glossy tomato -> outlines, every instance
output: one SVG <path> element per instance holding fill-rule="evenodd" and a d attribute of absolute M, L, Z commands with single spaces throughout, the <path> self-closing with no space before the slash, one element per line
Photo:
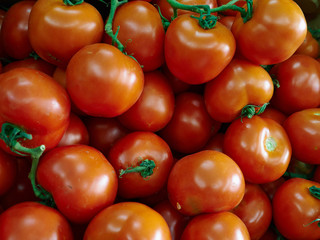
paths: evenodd
<path fill-rule="evenodd" d="M 287 169 L 290 162 L 292 149 L 291 148 L 290 140 L 283 127 L 275 121 L 271 119 L 255 116 L 250 119 L 248 118 L 238 119 L 232 122 L 230 126 L 227 129 L 225 135 L 223 148 L 225 153 L 230 157 L 238 164 L 242 171 L 246 180 L 250 182 L 259 184 L 273 181 L 281 177 Z"/>
<path fill-rule="evenodd" d="M 137 62 L 130 57 L 125 55 L 118 49 L 111 45 L 103 43 L 89 45 L 84 47 L 73 56 L 68 65 L 66 73 L 66 84 L 67 90 L 74 104 L 82 111 L 90 116 L 107 117 L 115 117 L 127 111 L 138 99 L 142 92 L 144 84 L 144 77 L 142 69 Z"/>
<path fill-rule="evenodd" d="M 83 145 L 70 145 L 72 146 L 57 147 L 46 154 L 41 158 L 37 171 L 37 180 L 41 186 L 51 193 L 60 212 L 68 218 L 71 222 L 80 223 L 86 223 L 100 211 L 114 202 L 117 190 L 117 177 L 114 169 L 101 152 L 89 146 Z"/>
<path fill-rule="evenodd" d="M 259 116 L 263 118 L 269 118 L 275 120 L 277 122 L 281 125 L 283 124 L 287 117 L 284 113 L 279 110 L 276 109 L 271 106 L 268 106 Z"/>
<path fill-rule="evenodd" d="M 143 204 L 136 202 L 124 202 L 115 204 L 104 209 L 93 218 L 86 229 L 83 240 L 89 240 L 93 239 L 97 240 L 116 239 L 126 239 L 139 240 L 143 239 L 154 240 L 171 240 L 170 230 L 164 218 L 157 212 L 151 208 Z"/>
<path fill-rule="evenodd" d="M 315 38 L 314 38 L 310 32 L 311 31 L 307 31 L 306 38 L 296 51 L 295 54 L 301 54 L 309 56 L 313 58 L 317 58 L 319 56 L 320 52 L 320 48 L 319 44 Z"/>
<path fill-rule="evenodd" d="M 230 158 L 226 155 L 220 152 L 212 150 L 204 150 L 184 157 L 177 161 L 172 170 L 169 176 L 167 189 L 170 202 L 180 213 L 187 215 L 195 215 L 205 213 L 224 211 L 230 210 L 240 203 L 244 195 L 245 185 L 243 175 L 237 164 Z"/>

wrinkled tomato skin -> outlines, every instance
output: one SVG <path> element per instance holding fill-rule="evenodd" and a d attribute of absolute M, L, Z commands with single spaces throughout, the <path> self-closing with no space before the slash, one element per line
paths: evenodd
<path fill-rule="evenodd" d="M 308 189 L 313 186 L 320 187 L 320 183 L 300 178 L 291 178 L 281 185 L 276 192 L 273 199 L 273 215 L 274 223 L 279 232 L 286 238 L 291 239 L 306 239 L 315 240 L 320 238 L 320 229 L 316 222 L 310 223 L 320 217 L 320 209 L 319 200 L 311 195 Z"/>
<path fill-rule="evenodd" d="M 66 72 L 66 87 L 71 99 L 80 110 L 90 116 L 101 117 L 113 117 L 118 116 L 128 110 L 138 99 L 142 92 L 144 84 L 144 77 L 143 72 L 139 64 L 130 57 L 125 55 L 118 49 L 111 45 L 103 43 L 95 43 L 97 44 L 88 45 L 84 47 L 73 56 L 68 65 Z"/>
<path fill-rule="evenodd" d="M 307 32 L 307 27 L 306 20 L 302 11 L 298 5 L 294 1 L 288 0 L 277 0 L 273 1 L 265 0 L 260 0 L 253 3 L 253 17 L 245 23 L 239 13 L 236 16 L 236 18 L 232 26 L 232 31 L 237 42 L 237 47 L 243 56 L 253 62 L 259 65 L 267 65 L 280 63 L 292 56 L 305 39 Z"/>
<path fill-rule="evenodd" d="M 57 66 L 66 67 L 70 59 L 78 50 L 87 45 L 95 43 L 101 42 L 104 28 L 104 23 L 101 15 L 98 10 L 88 3 L 84 2 L 80 4 L 72 6 L 65 5 L 61 0 L 41 0 L 36 2 L 30 14 L 29 21 L 29 31 L 28 29 L 30 43 L 36 53 L 43 59 Z"/>
<path fill-rule="evenodd" d="M 67 92 L 59 84 L 46 74 L 33 69 L 23 68 L 16 68 L 0 75 L 0 107 L 0 124 L 7 122 L 14 124 L 20 127 L 33 137 L 31 140 L 21 140 L 20 142 L 24 147 L 33 148 L 43 145 L 49 150 L 57 145 L 61 139 L 69 123 L 70 107 L 70 102 Z M 6 151 L 11 152 L 2 140 L 1 145 Z"/>
<path fill-rule="evenodd" d="M 5 211 L 0 215 L 0 239 L 22 239 L 26 240 L 43 239 L 72 240 L 73 240 L 73 236 L 70 225 L 66 219 L 56 210 L 50 207 L 44 205 L 37 202 L 25 202 L 13 206 Z"/>
<path fill-rule="evenodd" d="M 248 118 L 238 119 L 233 121 L 226 131 L 224 139 L 223 149 L 225 154 L 232 158 L 240 167 L 246 180 L 252 183 L 262 184 L 273 181 L 281 177 L 287 169 L 292 155 L 292 150 L 289 138 L 283 127 L 272 119 L 262 118 L 258 116 L 255 116 L 250 119 Z"/>
<path fill-rule="evenodd" d="M 221 23 L 217 22 L 214 28 L 204 30 L 199 24 L 198 20 L 194 19 L 188 14 L 184 14 L 173 20 L 166 31 L 164 52 L 166 63 L 170 72 L 180 80 L 190 84 L 201 84 L 209 81 L 216 77 L 229 63 L 232 59 L 234 55 L 236 46 L 234 37 L 229 29 Z"/>
<path fill-rule="evenodd" d="M 226 155 L 220 152 L 212 150 L 204 150 L 186 156 L 177 161 L 170 173 L 167 186 L 169 200 L 176 209 L 183 214 L 190 216 L 194 216 L 203 213 L 226 211 L 230 210 L 239 204 L 243 197 L 244 196 L 245 186 L 243 175 L 237 164 L 230 158 Z"/>
<path fill-rule="evenodd" d="M 283 125 L 290 139 L 292 147 L 293 155 L 300 161 L 311 164 L 320 164 L 320 148 L 319 144 L 320 134 L 320 108 L 312 108 L 296 112 L 290 115 L 286 120 Z"/>
<path fill-rule="evenodd" d="M 41 159 L 37 171 L 37 180 L 41 186 L 51 193 L 60 212 L 70 221 L 76 223 L 86 223 L 100 211 L 114 202 L 117 190 L 117 179 L 115 171 L 113 167 L 103 155 L 103 154 L 94 148 L 84 145 L 70 145 L 72 146 L 57 147 L 46 154 Z"/>
<path fill-rule="evenodd" d="M 199 215 L 194 217 L 189 223 L 183 233 L 181 240 L 191 240 L 198 239 L 196 240 L 216 239 L 240 240 L 239 239 L 245 240 L 249 240 L 250 236 L 248 231 L 245 225 L 241 220 L 241 219 L 234 214 L 230 212 L 221 212 L 219 213 L 212 213 Z"/>
<path fill-rule="evenodd" d="M 151 208 L 143 204 L 136 202 L 123 202 L 115 204 L 104 209 L 93 218 L 86 229 L 83 240 L 90 240 L 123 239 L 142 240 L 140 239 L 157 240 L 159 239 L 164 240 L 171 240 L 170 230 L 164 218 L 157 212 Z"/>

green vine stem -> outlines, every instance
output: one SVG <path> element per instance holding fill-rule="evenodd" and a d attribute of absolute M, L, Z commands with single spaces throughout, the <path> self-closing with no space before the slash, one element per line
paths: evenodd
<path fill-rule="evenodd" d="M 68 6 L 72 6 L 81 4 L 85 1 L 83 0 L 63 0 L 63 3 Z"/>
<path fill-rule="evenodd" d="M 310 194 L 314 197 L 320 200 L 320 188 L 319 188 L 315 186 L 311 186 L 309 189 Z"/>
<path fill-rule="evenodd" d="M 27 133 L 21 128 L 13 124 L 9 123 L 3 123 L 1 128 L 0 137 L 3 140 L 13 153 L 15 153 L 21 156 L 30 156 L 32 161 L 31 169 L 28 176 L 31 182 L 32 186 L 35 196 L 44 201 L 46 205 L 54 206 L 54 202 L 51 194 L 44 189 L 36 183 L 36 172 L 39 160 L 45 150 L 45 146 L 41 145 L 35 148 L 27 148 L 21 145 L 18 140 L 32 140 L 32 135 Z"/>
<path fill-rule="evenodd" d="M 139 166 L 135 167 L 129 167 L 126 169 L 125 170 L 121 169 L 119 174 L 119 178 L 120 178 L 125 174 L 131 173 L 135 172 L 140 173 L 141 176 L 145 179 L 146 179 L 153 174 L 153 170 L 155 167 L 156 166 L 154 161 L 146 159 L 141 162 Z"/>
<path fill-rule="evenodd" d="M 266 103 L 261 106 L 257 105 L 247 105 L 242 109 L 239 117 L 241 118 L 241 122 L 244 117 L 250 118 L 249 119 L 256 115 L 263 113 L 269 103 Z"/>

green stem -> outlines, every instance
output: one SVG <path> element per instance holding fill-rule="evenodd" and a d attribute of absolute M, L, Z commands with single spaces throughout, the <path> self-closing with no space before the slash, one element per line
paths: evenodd
<path fill-rule="evenodd" d="M 285 177 L 296 178 L 311 179 L 313 175 L 313 172 L 309 174 L 299 173 L 290 172 L 286 171 L 283 175 Z"/>
<path fill-rule="evenodd" d="M 206 12 L 206 13 L 210 13 L 210 6 L 208 5 L 188 5 L 180 3 L 175 0 L 168 0 L 166 1 L 170 4 L 174 11 L 177 11 L 178 9 L 185 10 L 197 13 Z M 177 13 L 175 13 L 173 17 L 174 18 L 176 18 Z"/>
<path fill-rule="evenodd" d="M 120 178 L 125 174 L 132 173 L 137 172 L 135 173 L 140 173 L 141 176 L 145 179 L 152 175 L 153 174 L 153 170 L 155 167 L 156 166 L 154 161 L 146 159 L 141 162 L 139 166 L 135 167 L 130 167 L 124 170 L 122 168 L 120 171 L 119 178 Z"/>
<path fill-rule="evenodd" d="M 313 186 L 309 188 L 309 191 L 312 196 L 320 200 L 320 188 L 316 187 L 317 186 Z"/>
<path fill-rule="evenodd" d="M 249 119 L 256 115 L 263 113 L 269 103 L 266 103 L 261 106 L 257 105 L 246 105 L 242 110 L 239 117 L 241 118 L 241 122 L 244 117 L 250 118 Z"/>
<path fill-rule="evenodd" d="M 81 4 L 85 1 L 83 0 L 63 0 L 63 3 L 68 6 L 72 6 Z"/>
<path fill-rule="evenodd" d="M 246 0 L 247 4 L 247 9 L 246 13 L 241 13 L 241 17 L 243 18 L 243 22 L 245 23 L 251 19 L 253 14 L 253 0 Z"/>
<path fill-rule="evenodd" d="M 241 0 L 233 0 L 229 2 L 228 3 L 212 9 L 210 11 L 211 13 L 216 12 L 222 12 L 228 10 L 232 10 L 240 12 L 241 16 L 243 16 L 247 14 L 246 10 L 243 8 L 236 5 L 233 5 L 237 2 Z"/>

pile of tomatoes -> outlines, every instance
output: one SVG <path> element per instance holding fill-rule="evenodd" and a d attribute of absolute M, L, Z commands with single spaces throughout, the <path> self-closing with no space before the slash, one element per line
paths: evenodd
<path fill-rule="evenodd" d="M 0 199 L 0 240 L 16 239 L 33 240 L 65 239 L 94 240 L 107 239 L 136 240 L 275 239 L 320 239 L 320 111 L 320 59 L 319 40 L 315 33 L 320 30 L 308 25 L 320 13 L 320 1 L 304 1 L 282 0 L 197 0 L 109 1 L 89 0 L 21 0 L 10 4 L 6 10 L 0 10 Z M 314 13 L 305 13 L 310 7 Z"/>

